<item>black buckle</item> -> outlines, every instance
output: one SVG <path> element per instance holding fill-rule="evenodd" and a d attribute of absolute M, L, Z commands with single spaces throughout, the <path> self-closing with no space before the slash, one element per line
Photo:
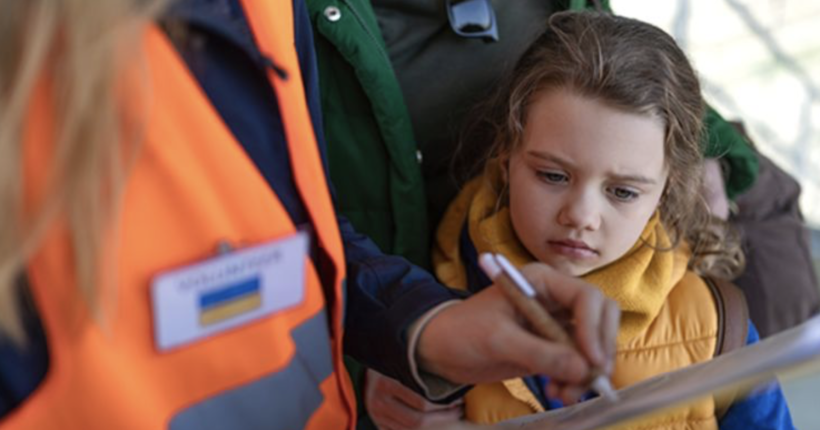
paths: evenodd
<path fill-rule="evenodd" d="M 449 22 L 453 31 L 460 36 L 468 38 L 480 38 L 486 42 L 495 42 L 499 40 L 496 19 L 494 10 L 489 0 L 446 0 L 446 4 Z"/>

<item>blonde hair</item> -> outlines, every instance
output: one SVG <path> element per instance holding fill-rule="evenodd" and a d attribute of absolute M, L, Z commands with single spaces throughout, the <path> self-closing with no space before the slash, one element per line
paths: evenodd
<path fill-rule="evenodd" d="M 670 36 L 656 27 L 633 19 L 595 12 L 560 12 L 550 17 L 545 30 L 520 58 L 508 79 L 479 111 L 477 118 L 467 131 L 464 142 L 486 144 L 489 149 L 484 153 L 485 163 L 473 161 L 473 165 L 486 164 L 486 160 L 507 157 L 522 144 L 528 110 L 535 95 L 548 90 L 564 88 L 582 96 L 597 100 L 623 111 L 653 116 L 662 120 L 665 127 L 664 156 L 669 176 L 659 207 L 662 222 L 672 235 L 675 246 L 683 239 L 692 246 L 693 257 L 689 264 L 698 274 L 727 279 L 736 276 L 743 269 L 744 261 L 737 236 L 721 221 L 710 216 L 702 192 L 703 153 L 702 149 L 704 105 L 697 76 L 684 54 Z"/>
<path fill-rule="evenodd" d="M 78 296 L 97 315 L 97 278 L 103 227 L 111 215 L 122 183 L 124 160 L 122 143 L 136 137 L 133 119 L 124 117 L 115 94 L 121 82 L 122 59 L 139 50 L 131 49 L 138 41 L 139 29 L 157 14 L 164 0 L 3 0 L 0 21 L 0 205 L 3 209 L 0 221 L 0 333 L 22 343 L 25 339 L 19 299 L 15 285 L 27 262 L 40 244 L 45 230 L 59 215 L 67 221 L 71 239 Z M 25 208 L 23 202 L 23 132 L 34 87 L 48 81 L 52 100 L 54 148 L 49 166 L 47 194 L 40 208 Z"/>

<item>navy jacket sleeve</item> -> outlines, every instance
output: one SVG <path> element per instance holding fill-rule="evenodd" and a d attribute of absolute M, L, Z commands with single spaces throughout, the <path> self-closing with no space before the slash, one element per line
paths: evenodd
<path fill-rule="evenodd" d="M 402 258 L 382 254 L 373 242 L 364 236 L 355 232 L 350 224 L 342 218 L 340 225 L 344 241 L 345 255 L 348 260 L 348 302 L 345 323 L 346 332 L 344 346 L 346 352 L 368 366 L 402 381 L 405 385 L 419 389 L 411 375 L 408 361 L 406 330 L 420 315 L 436 305 L 448 300 L 459 299 L 458 295 L 437 284 L 431 275 Z"/>
<path fill-rule="evenodd" d="M 787 403 L 782 391 L 776 382 L 771 384 L 756 388 L 744 398 L 735 402 L 720 421 L 719 426 L 721 430 L 791 430 L 795 428 L 792 422 Z M 755 343 L 759 341 L 759 336 L 755 327 L 750 321 L 746 345 Z"/>
<path fill-rule="evenodd" d="M 49 357 L 45 335 L 39 318 L 24 277 L 21 276 L 17 286 L 19 305 L 22 315 L 23 324 L 27 338 L 27 343 L 22 347 L 5 338 L 0 339 L 0 419 L 19 405 L 33 392 L 43 379 L 48 369 Z"/>

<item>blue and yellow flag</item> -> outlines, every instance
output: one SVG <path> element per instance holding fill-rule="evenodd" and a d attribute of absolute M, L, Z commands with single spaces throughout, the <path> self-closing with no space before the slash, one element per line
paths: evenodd
<path fill-rule="evenodd" d="M 248 312 L 261 306 L 261 295 L 260 280 L 257 276 L 253 278 L 225 286 L 218 289 L 210 291 L 201 295 L 199 299 L 199 305 L 200 311 L 199 322 L 201 326 L 206 326 L 235 317 Z"/>

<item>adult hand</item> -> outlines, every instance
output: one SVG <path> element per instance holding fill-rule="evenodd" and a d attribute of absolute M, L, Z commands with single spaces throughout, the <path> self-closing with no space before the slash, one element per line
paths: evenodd
<path fill-rule="evenodd" d="M 365 389 L 364 398 L 365 406 L 374 424 L 381 430 L 401 430 L 440 425 L 457 422 L 463 415 L 462 400 L 446 405 L 441 405 L 432 403 L 397 381 L 368 368 L 365 378 Z"/>
<path fill-rule="evenodd" d="M 420 367 L 452 382 L 469 384 L 502 380 L 525 375 L 542 374 L 551 378 L 550 394 L 572 403 L 587 391 L 592 367 L 602 368 L 606 373 L 611 372 L 620 317 L 620 310 L 615 302 L 605 297 L 598 289 L 582 280 L 562 274 L 541 263 L 533 263 L 522 268 L 522 272 L 537 291 L 543 305 L 555 316 L 563 315 L 568 323 L 578 349 L 538 337 L 526 328 L 527 324 L 498 288 L 492 286 L 458 304 L 446 308 L 432 318 L 421 332 L 416 353 Z M 563 310 L 556 311 L 556 306 Z"/>

